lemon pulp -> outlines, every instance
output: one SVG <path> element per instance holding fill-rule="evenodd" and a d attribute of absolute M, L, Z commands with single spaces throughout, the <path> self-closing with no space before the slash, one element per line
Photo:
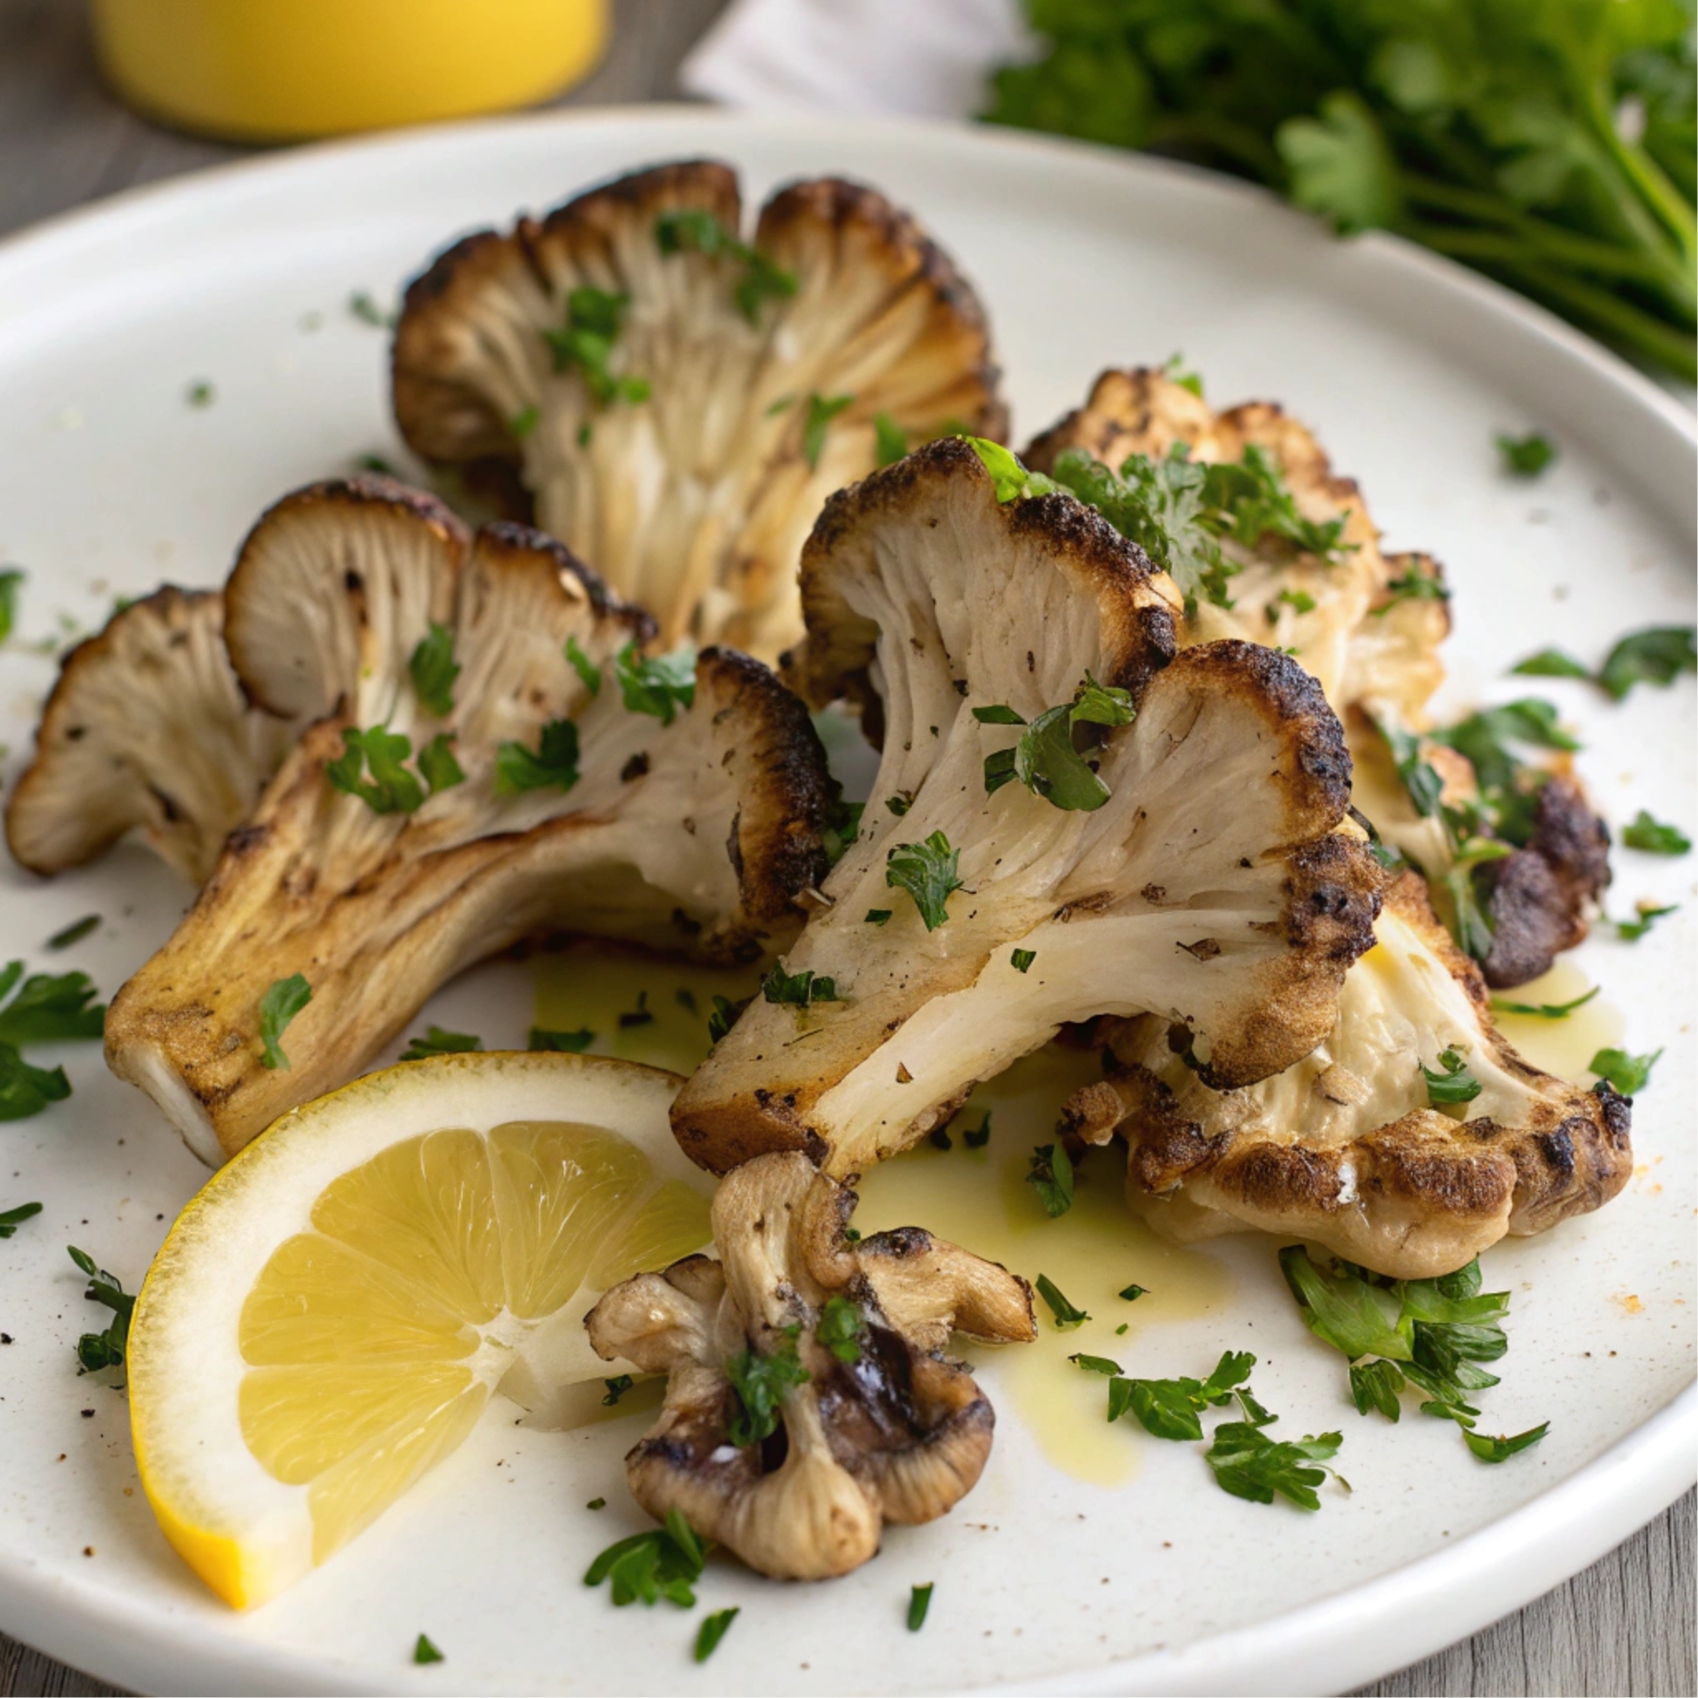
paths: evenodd
<path fill-rule="evenodd" d="M 249 1290 L 240 1312 L 239 1428 L 247 1448 L 274 1480 L 306 1489 L 315 1565 L 341 1547 L 462 1441 L 503 1379 L 553 1324 L 566 1323 L 554 1352 L 589 1351 L 578 1323 L 588 1298 L 642 1269 L 658 1268 L 709 1239 L 707 1199 L 676 1179 L 658 1181 L 647 1156 L 622 1135 L 586 1123 L 530 1120 L 499 1124 L 486 1133 L 452 1127 L 401 1140 L 328 1183 L 311 1207 L 309 1227 L 278 1244 Z"/>

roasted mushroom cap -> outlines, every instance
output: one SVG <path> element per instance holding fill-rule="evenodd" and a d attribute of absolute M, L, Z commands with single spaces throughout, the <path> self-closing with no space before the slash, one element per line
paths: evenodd
<path fill-rule="evenodd" d="M 37 754 L 12 791 L 5 813 L 7 841 L 16 860 L 37 873 L 52 875 L 93 860 L 133 829 L 162 858 L 197 885 L 207 878 L 227 834 L 248 814 L 295 736 L 292 724 L 247 704 L 222 641 L 223 607 L 220 593 L 164 587 L 118 611 L 98 635 L 79 644 L 65 659 L 37 731 Z"/>
<path fill-rule="evenodd" d="M 793 184 L 767 202 L 745 246 L 737 174 L 725 164 L 697 160 L 654 167 L 592 190 L 503 236 L 484 231 L 452 246 L 409 287 L 394 344 L 394 408 L 404 437 L 427 461 L 462 465 L 509 488 L 517 481 L 528 516 L 598 567 L 618 593 L 654 611 L 665 643 L 727 641 L 769 660 L 800 634 L 795 575 L 801 544 L 826 495 L 881 463 L 881 429 L 916 441 L 959 428 L 999 435 L 1004 425 L 984 317 L 971 288 L 913 220 L 870 189 L 830 178 Z"/>
<path fill-rule="evenodd" d="M 1604 1204 L 1622 1188 L 1631 1170 L 1630 1103 L 1602 1082 L 1589 1090 L 1547 1075 L 1526 1063 L 1495 1030 L 1481 974 L 1437 922 L 1419 876 L 1406 872 L 1390 890 L 1377 925 L 1379 942 L 1347 975 L 1333 1031 L 1311 1055 L 1279 1075 L 1247 1089 L 1213 1092 L 1185 1067 L 1164 1021 L 1101 1022 L 1111 1077 L 1074 1095 L 1062 1127 L 1094 1143 L 1117 1131 L 1128 1143 L 1128 1198 L 1143 1216 L 1170 1237 L 1193 1239 L 1249 1228 L 1301 1236 L 1384 1275 L 1421 1279 L 1456 1270 L 1506 1234 L 1530 1235 Z M 1444 1051 L 1459 1051 L 1482 1090 L 1452 1116 L 1430 1105 L 1425 1066 L 1442 1079 Z"/>
<path fill-rule="evenodd" d="M 696 663 L 693 706 L 664 695 L 637 712 L 612 660 L 636 658 L 647 617 L 617 601 L 556 542 L 502 523 L 472 536 L 441 506 L 384 479 L 318 485 L 279 502 L 250 534 L 227 591 L 229 645 L 245 690 L 274 711 L 308 716 L 331 704 L 301 738 L 173 937 L 114 998 L 106 1028 L 109 1064 L 153 1095 L 205 1160 L 232 1154 L 284 1110 L 350 1078 L 396 1035 L 442 982 L 469 964 L 542 931 L 613 937 L 708 960 L 755 959 L 795 932 L 798 899 L 823 873 L 819 829 L 827 788 L 822 753 L 804 710 L 760 663 L 728 651 L 706 651 Z M 284 1065 L 265 1066 L 259 1006 L 268 988 L 300 973 L 313 998 L 287 1029 Z M 348 743 L 376 730 L 406 739 L 398 777 L 353 763 Z M 451 641 L 450 702 L 413 677 L 412 659 L 424 639 Z"/>
<path fill-rule="evenodd" d="M 790 670 L 810 700 L 877 701 L 883 758 L 858 836 L 822 888 L 830 907 L 814 915 L 782 964 L 790 981 L 812 974 L 806 1007 L 771 981 L 677 1098 L 673 1127 L 694 1158 L 719 1172 L 763 1149 L 804 1148 L 834 1175 L 855 1172 L 909 1145 L 951 1112 L 971 1087 L 1050 1039 L 1061 1025 L 1105 1012 L 1156 1011 L 1194 1033 L 1193 1061 L 1222 1086 L 1259 1080 L 1305 1054 L 1330 1028 L 1343 971 L 1370 944 L 1380 873 L 1363 845 L 1339 829 L 1348 804 L 1349 766 L 1339 727 L 1314 682 L 1286 657 L 1241 643 L 1206 644 L 1161 667 L 1172 639 L 1165 580 L 1107 524 L 1064 494 L 1003 503 L 973 448 L 951 440 L 932 444 L 830 501 L 803 556 L 808 635 Z M 1023 735 L 1004 709 L 1028 722 L 1072 698 L 1086 679 L 1131 692 L 1136 716 L 1124 729 L 1103 728 L 1089 755 L 1108 794 L 1095 809 L 1063 807 L 1015 779 L 992 790 L 987 775 Z M 960 883 L 934 882 L 928 914 L 900 877 L 920 863 L 940 864 Z"/>
<path fill-rule="evenodd" d="M 751 1161 L 727 1176 L 715 1195 L 711 1223 L 720 1261 L 694 1255 L 659 1274 L 641 1274 L 604 1295 L 585 1322 L 598 1354 L 668 1376 L 665 1403 L 657 1424 L 627 1456 L 627 1479 L 638 1502 L 659 1520 L 676 1508 L 698 1532 L 775 1578 L 820 1579 L 845 1573 L 876 1555 L 884 1522 L 919 1523 L 944 1515 L 977 1483 L 991 1449 L 995 1415 L 966 1368 L 941 1354 L 953 1329 L 995 1344 L 1035 1338 L 1031 1289 L 1008 1271 L 912 1227 L 847 1242 L 854 1193 L 821 1174 L 800 1154 L 774 1154 Z M 771 1418 L 758 1422 L 736 1388 L 752 1358 L 794 1362 L 788 1374 L 761 1376 L 780 1389 Z"/>

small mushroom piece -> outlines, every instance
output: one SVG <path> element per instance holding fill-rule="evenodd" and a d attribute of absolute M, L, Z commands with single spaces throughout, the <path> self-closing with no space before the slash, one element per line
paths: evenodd
<path fill-rule="evenodd" d="M 222 595 L 167 586 L 117 611 L 99 634 L 77 645 L 65 658 L 37 730 L 37 752 L 8 799 L 4 823 L 10 851 L 21 864 L 48 877 L 95 859 L 132 830 L 158 855 L 197 886 L 209 876 L 226 836 L 249 813 L 295 737 L 295 725 L 246 702 L 224 646 Z"/>
<path fill-rule="evenodd" d="M 1495 1028 L 1481 973 L 1438 924 L 1419 876 L 1406 871 L 1389 891 L 1377 923 L 1378 943 L 1346 976 L 1333 1031 L 1311 1055 L 1262 1084 L 1224 1092 L 1211 1090 L 1186 1068 L 1164 1021 L 1100 1021 L 1097 1034 L 1108 1044 L 1109 1078 L 1074 1095 L 1061 1128 L 1100 1143 L 1115 1129 L 1128 1145 L 1128 1200 L 1163 1235 L 1187 1241 L 1245 1229 L 1300 1236 L 1386 1276 L 1423 1279 L 1454 1271 L 1506 1235 L 1528 1236 L 1600 1207 L 1620 1191 L 1631 1171 L 1630 1103 L 1602 1081 L 1591 1090 L 1548 1075 L 1523 1060 Z M 1447 1113 L 1430 1101 L 1427 1069 L 1443 1080 L 1446 1051 L 1457 1051 L 1480 1091 Z"/>
<path fill-rule="evenodd" d="M 105 1026 L 108 1064 L 154 1097 L 204 1160 L 223 1160 L 286 1110 L 350 1079 L 407 1025 L 437 987 L 470 964 L 538 935 L 560 932 L 611 938 L 706 961 L 757 960 L 796 932 L 801 900 L 824 872 L 820 832 L 829 787 L 821 749 L 803 708 L 760 663 L 725 649 L 673 657 L 657 672 L 645 652 L 648 617 L 617 600 L 557 542 L 503 522 L 473 535 L 438 502 L 386 479 L 318 484 L 278 502 L 250 533 L 226 590 L 226 641 L 244 692 L 271 712 L 312 721 L 245 823 L 231 837 L 204 891 L 169 941 L 114 997 Z M 265 1043 L 260 1010 L 269 986 L 300 974 L 312 991 L 275 1055 Z"/>
<path fill-rule="evenodd" d="M 451 246 L 409 287 L 394 341 L 393 404 L 401 431 L 419 455 L 506 491 L 509 505 L 595 564 L 618 593 L 655 613 L 662 641 L 728 642 L 769 660 L 801 634 L 796 578 L 800 547 L 826 495 L 872 470 L 898 444 L 964 428 L 998 436 L 1005 424 L 984 316 L 970 286 L 914 221 L 870 188 L 830 178 L 793 183 L 772 196 L 745 238 L 738 176 L 728 165 L 699 160 L 658 165 L 593 189 L 502 236 L 486 230 Z"/>
<path fill-rule="evenodd" d="M 829 997 L 766 994 L 752 1003 L 675 1100 L 674 1129 L 693 1159 L 720 1173 L 763 1149 L 802 1148 L 835 1176 L 864 1171 L 940 1125 L 971 1089 L 1075 1023 L 1106 1013 L 1159 1012 L 1194 1033 L 1193 1061 L 1214 1084 L 1246 1084 L 1291 1065 L 1331 1029 L 1343 972 L 1371 943 L 1381 875 L 1347 815 L 1350 769 L 1338 723 L 1312 680 L 1288 657 L 1238 641 L 1202 645 L 1172 658 L 1171 585 L 1132 544 L 1066 493 L 1005 500 L 972 445 L 936 441 L 830 500 L 803 556 L 807 637 L 787 670 L 809 701 L 852 700 L 883 749 L 858 836 L 822 886 L 829 905 L 812 916 L 782 965 L 790 980 L 830 989 Z M 1030 787 L 1015 770 L 1025 747 L 1034 763 Z"/>
<path fill-rule="evenodd" d="M 844 1231 L 856 1201 L 853 1190 L 822 1175 L 799 1153 L 760 1156 L 726 1176 L 715 1195 L 711 1223 L 720 1261 L 693 1255 L 659 1274 L 641 1274 L 603 1296 L 585 1322 L 599 1355 L 668 1377 L 664 1407 L 654 1427 L 627 1456 L 627 1477 L 636 1500 L 657 1520 L 677 1508 L 697 1531 L 775 1579 L 822 1579 L 846 1573 L 876 1555 L 884 1523 L 920 1523 L 947 1513 L 978 1482 L 991 1450 L 995 1413 L 966 1368 L 941 1354 L 953 1330 L 988 1343 L 1030 1342 L 1036 1335 L 1030 1287 L 1004 1269 L 912 1227 L 849 1243 Z"/>

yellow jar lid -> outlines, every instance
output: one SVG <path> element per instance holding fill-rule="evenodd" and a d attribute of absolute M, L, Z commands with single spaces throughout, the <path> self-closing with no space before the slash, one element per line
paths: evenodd
<path fill-rule="evenodd" d="M 415 123 L 515 108 L 541 100 L 584 76 L 600 55 L 607 35 L 608 0 L 93 0 L 97 42 L 105 73 L 124 99 L 140 111 L 184 128 L 239 140 L 288 140 Z"/>

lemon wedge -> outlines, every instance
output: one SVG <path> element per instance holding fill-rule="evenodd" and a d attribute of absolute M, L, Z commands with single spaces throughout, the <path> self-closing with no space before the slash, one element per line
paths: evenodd
<path fill-rule="evenodd" d="M 341 1548 L 462 1442 L 496 1397 L 511 1398 L 546 1425 L 571 1425 L 599 1407 L 604 1380 L 622 1371 L 591 1351 L 581 1320 L 603 1289 L 708 1245 L 711 1181 L 677 1150 L 667 1119 L 678 1076 L 619 1060 L 562 1054 L 467 1053 L 405 1064 L 368 1077 L 287 1114 L 208 1182 L 175 1223 L 143 1285 L 129 1332 L 128 1371 L 134 1445 L 141 1481 L 166 1537 L 216 1594 L 238 1608 L 268 1599 Z"/>

